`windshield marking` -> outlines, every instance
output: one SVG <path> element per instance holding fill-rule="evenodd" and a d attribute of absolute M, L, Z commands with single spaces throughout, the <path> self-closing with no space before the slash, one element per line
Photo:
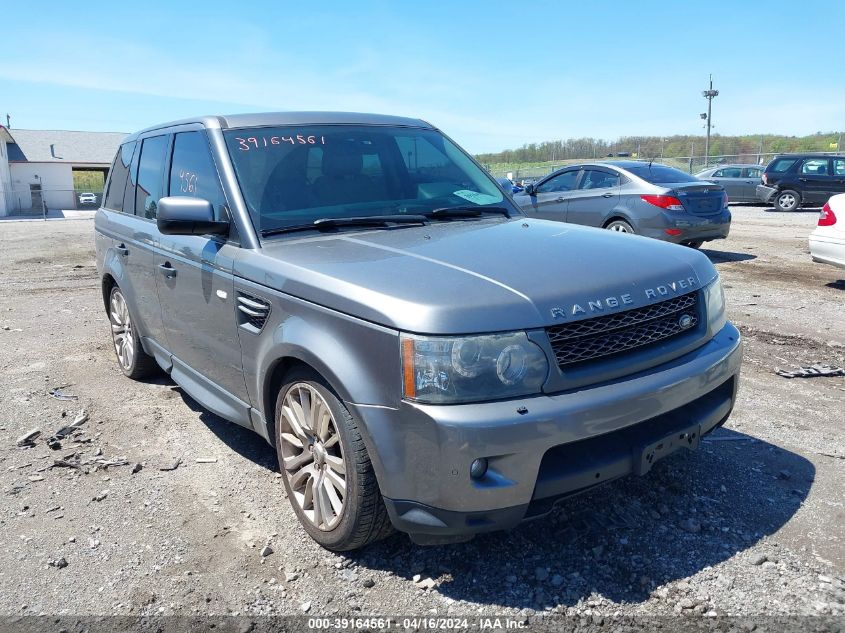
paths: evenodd
<path fill-rule="evenodd" d="M 238 144 L 239 151 L 249 151 L 254 148 L 269 147 L 286 143 L 293 145 L 299 144 L 304 145 L 308 144 L 313 145 L 317 144 L 324 145 L 326 144 L 324 135 L 319 137 L 319 143 L 317 141 L 317 136 L 313 135 L 306 136 L 298 134 L 294 136 L 256 136 L 244 138 L 240 137 L 234 137 Z M 253 147 L 249 147 L 251 143 Z"/>

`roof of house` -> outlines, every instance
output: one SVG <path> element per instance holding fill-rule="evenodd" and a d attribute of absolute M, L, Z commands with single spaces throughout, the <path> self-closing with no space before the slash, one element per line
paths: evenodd
<path fill-rule="evenodd" d="M 12 129 L 9 132 L 14 140 L 8 147 L 9 162 L 21 161 L 78 164 L 98 164 L 107 165 L 111 163 L 122 140 L 127 136 L 123 133 L 52 130 L 40 130 Z"/>

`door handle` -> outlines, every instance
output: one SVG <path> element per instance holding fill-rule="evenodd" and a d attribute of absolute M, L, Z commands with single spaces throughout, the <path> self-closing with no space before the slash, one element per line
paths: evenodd
<path fill-rule="evenodd" d="M 610 198 L 614 196 L 614 194 L 612 193 L 606 193 L 601 196 L 604 198 Z"/>
<path fill-rule="evenodd" d="M 115 250 L 119 255 L 124 256 L 128 255 L 130 251 L 126 248 L 124 243 L 120 243 L 119 245 L 115 246 Z"/>
<path fill-rule="evenodd" d="M 169 261 L 164 263 L 165 264 L 160 264 L 158 267 L 161 273 L 167 278 L 172 278 L 176 276 L 177 270 L 173 268 Z"/>
<path fill-rule="evenodd" d="M 562 197 L 558 197 L 556 200 L 556 202 L 561 203 L 559 202 L 563 202 L 566 200 Z"/>
<path fill-rule="evenodd" d="M 809 180 L 806 178 L 799 178 L 799 181 L 806 182 Z"/>

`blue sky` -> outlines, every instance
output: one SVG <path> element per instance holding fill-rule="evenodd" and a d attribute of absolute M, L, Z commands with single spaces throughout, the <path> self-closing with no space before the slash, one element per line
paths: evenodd
<path fill-rule="evenodd" d="M 158 122 L 200 114 L 299 109 L 367 111 L 422 117 L 437 125 L 472 152 L 494 151 L 531 142 L 583 136 L 702 134 L 700 114 L 707 108 L 701 95 L 711 71 L 720 94 L 714 102 L 715 133 L 804 133 L 845 129 L 845 77 L 839 52 L 845 20 L 845 2 L 717 1 L 690 2 L 622 1 L 398 2 L 340 1 L 300 2 L 245 0 L 234 2 L 25 2 L 4 2 L 0 43 L 0 115 L 10 112 L 13 127 L 130 131 Z"/>

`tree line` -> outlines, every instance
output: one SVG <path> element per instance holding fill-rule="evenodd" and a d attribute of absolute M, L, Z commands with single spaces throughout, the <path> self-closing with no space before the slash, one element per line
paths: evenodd
<path fill-rule="evenodd" d="M 586 137 L 526 144 L 517 149 L 504 150 L 500 152 L 479 154 L 475 156 L 481 163 L 521 163 L 555 161 L 577 158 L 599 158 L 622 153 L 641 158 L 659 158 L 700 156 L 705 154 L 705 136 L 675 135 L 666 137 L 652 136 L 625 136 L 613 141 Z M 761 154 L 845 150 L 841 132 L 819 132 L 806 136 L 790 136 L 766 134 L 733 136 L 711 135 L 709 156 L 727 155 L 750 156 Z"/>

